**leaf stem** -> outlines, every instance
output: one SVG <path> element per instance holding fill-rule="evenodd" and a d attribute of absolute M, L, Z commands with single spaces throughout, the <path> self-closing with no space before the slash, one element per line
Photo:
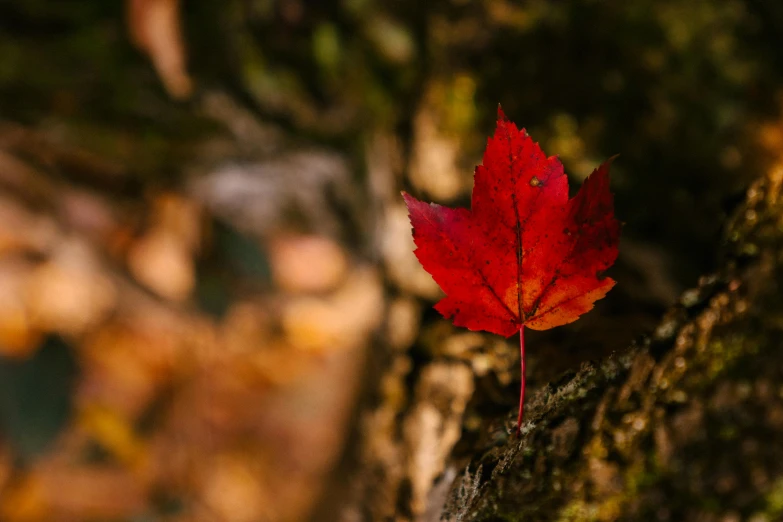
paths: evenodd
<path fill-rule="evenodd" d="M 521 429 L 524 413 L 525 389 L 525 385 L 526 381 L 525 376 L 525 355 L 524 332 L 524 326 L 521 326 L 519 331 L 520 345 L 521 382 L 519 408 L 518 419 L 516 432 L 518 437 L 521 433 Z"/>

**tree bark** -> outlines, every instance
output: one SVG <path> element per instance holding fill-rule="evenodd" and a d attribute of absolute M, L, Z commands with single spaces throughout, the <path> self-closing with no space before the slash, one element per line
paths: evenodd
<path fill-rule="evenodd" d="M 576 374 L 531 396 L 521 437 L 512 435 L 513 418 L 510 413 L 505 424 L 485 427 L 461 479 L 455 480 L 442 516 L 453 521 L 543 520 L 781 520 L 783 513 L 783 352 L 780 347 L 783 324 L 783 267 L 783 215 L 782 174 L 775 171 L 753 185 L 727 229 L 723 266 L 716 274 L 702 278 L 698 288 L 685 292 L 652 335 L 603 361 L 584 365 Z"/>

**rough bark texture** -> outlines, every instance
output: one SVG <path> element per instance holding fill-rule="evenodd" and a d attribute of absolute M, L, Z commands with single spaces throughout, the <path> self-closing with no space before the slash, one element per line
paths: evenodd
<path fill-rule="evenodd" d="M 780 347 L 783 324 L 783 268 L 783 198 L 781 192 L 782 172 L 777 171 L 753 185 L 727 231 L 726 258 L 719 273 L 702 279 L 698 287 L 683 294 L 679 304 L 668 313 L 652 336 L 606 360 L 585 365 L 575 374 L 543 388 L 532 399 L 521 439 L 509 435 L 513 420 L 486 427 L 462 478 L 455 482 L 445 514 L 451 521 L 531 520 L 780 520 L 783 515 L 783 374 L 783 352 Z"/>

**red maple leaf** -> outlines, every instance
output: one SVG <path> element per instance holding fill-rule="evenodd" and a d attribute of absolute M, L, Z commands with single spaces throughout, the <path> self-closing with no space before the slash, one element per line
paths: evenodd
<path fill-rule="evenodd" d="M 586 312 L 614 286 L 615 281 L 601 275 L 617 258 L 620 224 L 613 216 L 613 199 L 609 189 L 609 160 L 596 169 L 587 179 L 576 196 L 569 200 L 567 175 L 557 157 L 548 157 L 523 129 L 519 129 L 499 110 L 495 136 L 488 139 L 482 165 L 476 167 L 471 210 L 424 203 L 403 192 L 410 213 L 417 258 L 447 295 L 434 307 L 455 324 L 475 331 L 482 330 L 509 337 L 518 331 L 520 335 L 522 378 L 517 431 L 523 419 L 525 383 L 524 327 L 543 330 L 572 322 Z"/>

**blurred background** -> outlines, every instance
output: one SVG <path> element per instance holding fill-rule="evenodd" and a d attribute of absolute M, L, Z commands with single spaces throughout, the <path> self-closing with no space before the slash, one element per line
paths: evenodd
<path fill-rule="evenodd" d="M 529 335 L 529 383 L 534 389 L 587 361 L 621 349 L 654 326 L 664 310 L 718 264 L 722 225 L 752 180 L 768 169 L 783 169 L 783 5 L 775 0 L 542 1 L 199 0 L 0 0 L 0 521 L 164 521 L 437 520 L 444 493 L 481 427 L 515 412 L 519 374 L 515 341 L 453 328 L 431 309 L 440 291 L 414 258 L 409 224 L 399 190 L 443 204 L 468 206 L 473 172 L 494 125 L 498 104 L 551 155 L 559 154 L 575 190 L 596 165 L 616 153 L 612 181 L 618 216 L 624 223 L 620 259 L 610 273 L 620 283 L 592 312 L 573 325 Z"/>

